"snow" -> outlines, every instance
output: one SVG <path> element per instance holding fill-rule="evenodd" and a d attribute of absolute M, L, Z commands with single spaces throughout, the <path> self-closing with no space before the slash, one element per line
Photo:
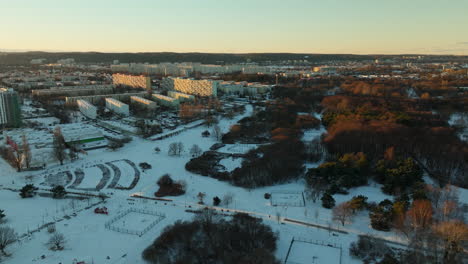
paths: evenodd
<path fill-rule="evenodd" d="M 242 164 L 243 159 L 242 158 L 238 158 L 232 157 L 231 158 L 227 158 L 220 160 L 219 164 L 225 167 L 227 172 L 228 171 L 230 172 L 237 168 L 240 168 Z"/>
<path fill-rule="evenodd" d="M 103 177 L 102 171 L 94 165 L 101 164 L 110 169 L 110 177 L 101 190 L 86 190 L 86 193 L 96 194 L 103 192 L 109 196 L 105 204 L 81 210 L 88 205 L 88 201 L 73 200 L 77 203 L 75 210 L 71 208 L 69 199 L 57 200 L 45 197 L 36 197 L 22 200 L 17 193 L 8 190 L 0 189 L 1 208 L 7 213 L 7 224 L 13 226 L 18 233 L 24 233 L 54 219 L 64 219 L 56 224 L 57 230 L 65 235 L 67 243 L 64 251 L 49 251 L 45 245 L 49 235 L 45 229 L 35 233 L 6 249 L 13 254 L 4 263 L 39 263 L 43 264 L 72 263 L 73 259 L 84 260 L 92 260 L 96 263 L 112 263 L 127 264 L 144 263 L 140 253 L 169 225 L 178 220 L 190 220 L 194 215 L 184 210 L 199 208 L 197 195 L 200 191 L 206 193 L 205 203 L 211 206 L 213 197 L 217 196 L 223 199 L 224 194 L 231 193 L 235 196 L 231 205 L 223 205 L 224 209 L 245 212 L 261 218 L 279 234 L 277 257 L 284 262 L 292 237 L 303 237 L 343 246 L 343 263 L 360 263 L 348 256 L 348 248 L 350 243 L 356 240 L 358 234 L 372 234 L 395 240 L 401 239 L 394 233 L 377 232 L 371 229 L 366 212 L 356 216 L 353 222 L 343 226 L 331 220 L 331 210 L 322 208 L 319 200 L 315 204 L 308 199 L 303 207 L 286 206 L 272 206 L 270 200 L 264 199 L 264 194 L 285 191 L 303 192 L 305 185 L 303 180 L 250 190 L 233 186 L 226 182 L 188 172 L 183 166 L 191 159 L 189 148 L 196 143 L 204 152 L 217 142 L 214 137 L 203 138 L 202 131 L 211 130 L 203 125 L 187 129 L 176 135 L 157 141 L 153 141 L 134 137 L 132 141 L 117 151 L 102 149 L 88 151 L 86 155 L 80 154 L 80 159 L 62 166 L 54 165 L 42 171 L 18 173 L 0 158 L 0 188 L 6 187 L 19 189 L 26 183 L 31 183 L 44 188 L 40 183 L 44 182 L 44 176 L 62 171 L 70 171 L 74 173 L 77 168 L 83 168 L 85 175 L 78 188 L 95 188 Z M 140 236 L 116 232 L 105 228 L 105 224 L 114 217 L 131 208 L 162 212 L 167 216 L 147 232 Z M 165 202 L 134 198 L 130 195 L 137 194 L 153 198 L 157 189 L 156 180 L 165 173 L 171 174 L 174 180 L 183 180 L 187 182 L 187 191 L 185 195 L 171 198 L 174 202 Z M 362 194 L 368 196 L 370 201 L 378 202 L 388 197 L 381 193 L 378 185 L 371 185 L 350 190 L 350 195 L 335 195 L 337 203 L 348 200 L 355 195 Z M 134 180 L 136 170 L 123 159 L 127 159 L 135 164 L 141 175 L 134 189 L 116 189 L 110 186 L 116 172 L 107 163 L 115 164 L 122 172 L 117 184 L 126 187 Z M 134 228 L 143 229 L 151 217 L 132 213 L 117 225 Z M 350 234 L 340 234 L 336 236 L 327 230 L 284 221 L 285 218 L 346 230 Z M 250 116 L 254 108 L 247 104 L 245 113 L 233 119 L 220 119 L 219 125 L 223 132 L 227 132 L 229 127 L 245 116 Z M 226 146 L 220 151 L 228 153 L 244 153 L 258 146 L 253 144 L 235 144 Z M 174 142 L 183 142 L 185 151 L 180 157 L 167 155 L 169 145 Z M 226 158 L 220 162 L 229 171 L 241 165 L 242 158 Z M 325 131 L 321 128 L 304 133 L 309 141 Z M 95 214 L 93 210 L 98 207 L 105 206 L 109 209 L 109 215 Z M 153 168 L 143 172 L 137 167 L 140 162 L 148 162 Z M 293 201 L 300 198 L 284 197 L 279 199 Z M 329 254 L 322 249 L 307 249 L 306 253 L 315 250 Z M 301 246 L 296 245 L 293 252 L 302 251 Z M 154 153 L 154 147 L 160 147 L 161 153 Z M 98 202 L 99 198 L 93 198 L 90 203 Z M 45 259 L 39 261 L 40 255 L 45 255 Z M 280 224 L 275 218 L 280 214 Z M 62 218 L 66 213 L 70 218 Z M 70 191 L 81 191 L 66 188 Z"/>
<path fill-rule="evenodd" d="M 333 247 L 326 245 L 315 244 L 307 242 L 299 241 L 294 241 L 291 247 L 290 255 L 287 260 L 286 264 L 297 264 L 334 263 L 340 263 L 341 249 Z"/>

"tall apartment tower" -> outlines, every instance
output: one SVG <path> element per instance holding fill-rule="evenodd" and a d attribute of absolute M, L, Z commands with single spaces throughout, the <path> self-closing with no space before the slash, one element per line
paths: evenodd
<path fill-rule="evenodd" d="M 17 93 L 12 89 L 0 88 L 0 127 L 19 127 L 21 124 L 21 114 L 19 97 Z"/>

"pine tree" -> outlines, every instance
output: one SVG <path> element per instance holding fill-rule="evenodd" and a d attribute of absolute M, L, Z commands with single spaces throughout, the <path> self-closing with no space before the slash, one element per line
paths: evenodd
<path fill-rule="evenodd" d="M 58 199 L 58 198 L 62 198 L 66 195 L 66 191 L 64 187 L 60 185 L 58 185 L 51 189 L 52 195 L 53 193 L 53 198 Z"/>
<path fill-rule="evenodd" d="M 25 187 L 24 185 L 20 191 L 20 196 L 23 198 L 29 198 L 34 197 L 38 188 L 36 187 L 32 184 L 26 184 Z"/>
<path fill-rule="evenodd" d="M 321 199 L 323 207 L 329 209 L 333 208 L 335 205 L 335 199 L 327 192 L 325 193 L 324 193 Z"/>

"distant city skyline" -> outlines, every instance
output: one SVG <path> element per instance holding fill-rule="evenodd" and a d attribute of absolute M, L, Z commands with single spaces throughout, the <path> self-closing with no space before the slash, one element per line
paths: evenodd
<path fill-rule="evenodd" d="M 264 52 L 374 54 L 437 54 L 468 55 L 468 1 L 462 0 L 439 1 L 433 0 L 390 1 L 360 0 L 330 0 L 326 1 L 304 0 L 175 0 L 171 1 L 153 0 L 96 0 L 65 1 L 61 0 L 0 0 L 2 7 L 0 34 L 0 51 L 87 51 L 110 52 L 195 52 L 218 53 L 260 53 Z"/>

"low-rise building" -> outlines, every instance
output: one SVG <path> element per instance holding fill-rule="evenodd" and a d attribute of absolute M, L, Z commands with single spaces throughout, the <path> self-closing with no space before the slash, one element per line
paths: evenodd
<path fill-rule="evenodd" d="M 85 86 L 73 86 L 57 87 L 53 87 L 49 89 L 32 90 L 32 95 L 37 97 L 46 96 L 70 96 L 91 95 L 95 95 L 112 93 L 114 89 L 114 85 L 87 85 Z"/>
<path fill-rule="evenodd" d="M 97 108 L 93 105 L 88 102 L 89 101 L 83 100 L 77 100 L 77 104 L 81 113 L 85 116 L 92 119 L 96 119 L 97 115 Z"/>
<path fill-rule="evenodd" d="M 129 116 L 129 106 L 126 104 L 122 102 L 112 98 L 105 98 L 105 100 L 106 108 L 107 108 L 113 112 L 124 116 Z"/>
<path fill-rule="evenodd" d="M 139 96 L 131 96 L 130 99 L 132 103 L 135 103 L 140 105 L 146 108 L 147 109 L 155 109 L 157 106 L 156 102 L 149 100 Z"/>
<path fill-rule="evenodd" d="M 87 101 L 92 104 L 97 104 L 101 102 L 106 98 L 112 98 L 118 100 L 127 100 L 132 96 L 143 96 L 147 95 L 147 92 L 139 92 L 135 93 L 131 93 L 113 94 L 93 95 L 94 96 L 82 96 L 66 97 L 64 102 L 68 105 L 75 105 L 77 101 L 78 100 L 82 99 Z"/>
<path fill-rule="evenodd" d="M 192 95 L 187 94 L 179 92 L 173 91 L 168 91 L 168 96 L 179 100 L 180 102 L 184 102 L 191 101 L 195 100 L 195 97 Z"/>
<path fill-rule="evenodd" d="M 153 94 L 152 96 L 155 101 L 159 103 L 159 104 L 167 107 L 176 108 L 178 107 L 180 103 L 178 99 L 177 99 L 159 94 Z"/>

